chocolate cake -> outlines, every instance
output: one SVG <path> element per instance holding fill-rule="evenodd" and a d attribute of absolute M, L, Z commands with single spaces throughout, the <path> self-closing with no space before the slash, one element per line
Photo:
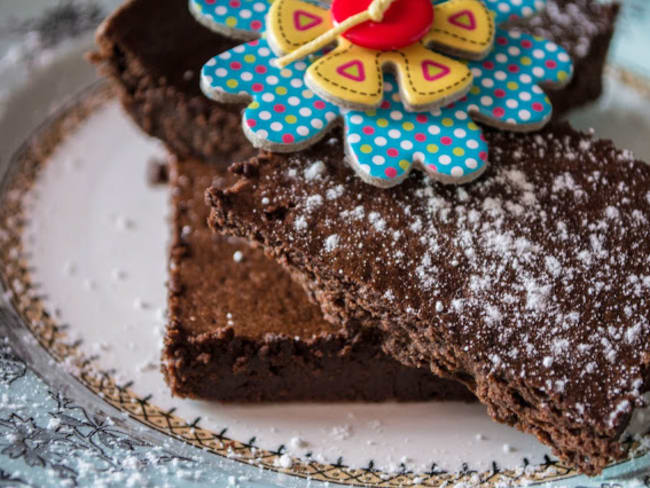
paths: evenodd
<path fill-rule="evenodd" d="M 404 366 L 381 350 L 381 332 L 374 328 L 343 329 L 324 320 L 318 307 L 309 302 L 303 290 L 293 282 L 281 266 L 265 257 L 260 249 L 252 249 L 240 240 L 213 235 L 207 225 L 209 207 L 205 205 L 203 194 L 214 178 L 224 174 L 223 169 L 196 161 L 174 161 L 170 162 L 173 211 L 169 296 L 170 323 L 166 334 L 163 358 L 163 371 L 173 393 L 179 396 L 234 401 L 347 400 L 380 401 L 390 399 L 405 401 L 438 399 L 472 401 L 474 397 L 467 388 L 457 382 L 436 377 L 427 370 Z"/>
<path fill-rule="evenodd" d="M 264 246 L 267 253 L 286 266 L 320 304 L 329 320 L 342 326 L 379 327 L 388 334 L 387 349 L 405 364 L 427 364 L 435 374 L 465 383 L 487 407 L 492 418 L 535 435 L 566 462 L 588 474 L 598 473 L 609 461 L 624 458 L 623 435 L 634 408 L 642 405 L 642 395 L 650 386 L 650 167 L 606 141 L 598 140 L 562 124 L 534 134 L 515 134 L 486 130 L 491 149 L 491 165 L 480 181 L 460 187 L 444 186 L 414 172 L 399 186 L 384 191 L 363 183 L 345 163 L 340 136 L 322 142 L 308 151 L 289 155 L 266 154 L 232 167 L 241 177 L 234 185 L 216 184 L 208 193 L 213 210 L 209 222 L 216 231 L 241 237 Z"/>
<path fill-rule="evenodd" d="M 130 0 L 103 23 L 97 34 L 98 50 L 90 58 L 120 86 L 122 102 L 135 121 L 148 133 L 164 141 L 172 153 L 182 158 L 196 158 L 203 161 L 221 162 L 220 150 L 232 152 L 236 161 L 251 154 L 252 148 L 240 129 L 240 113 L 243 106 L 219 104 L 206 98 L 199 89 L 199 75 L 202 64 L 218 53 L 234 47 L 237 42 L 210 31 L 198 23 L 189 13 L 187 0 Z M 560 116 L 568 110 L 593 100 L 601 94 L 602 73 L 618 10 L 617 4 L 604 5 L 594 0 L 549 0 L 546 11 L 517 24 L 523 30 L 553 40 L 567 49 L 574 59 L 574 76 L 571 83 L 562 90 L 549 92 L 556 116 Z"/>

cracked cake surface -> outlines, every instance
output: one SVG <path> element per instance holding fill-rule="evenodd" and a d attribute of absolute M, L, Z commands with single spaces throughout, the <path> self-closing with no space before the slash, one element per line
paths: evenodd
<path fill-rule="evenodd" d="M 481 181 L 460 187 L 441 186 L 415 174 L 397 188 L 381 191 L 358 180 L 344 162 L 339 137 L 334 137 L 305 152 L 291 155 L 263 155 L 231 168 L 242 177 L 232 185 L 215 185 L 208 194 L 213 209 L 210 221 L 215 230 L 243 237 L 264 246 L 320 303 L 329 321 L 382 328 L 390 338 L 385 347 L 405 364 L 429 365 L 434 373 L 464 382 L 488 407 L 492 417 L 536 435 L 566 461 L 588 473 L 598 473 L 608 461 L 625 456 L 620 437 L 650 380 L 650 302 L 650 167 L 610 144 L 560 124 L 528 136 L 486 131 L 491 150 L 491 166 Z"/>

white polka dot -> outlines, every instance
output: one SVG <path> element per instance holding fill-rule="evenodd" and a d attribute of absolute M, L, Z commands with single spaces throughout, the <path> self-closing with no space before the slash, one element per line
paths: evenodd
<path fill-rule="evenodd" d="M 520 110 L 519 112 L 519 116 L 521 120 L 526 121 L 530 120 L 531 116 L 531 113 L 527 110 Z"/>
<path fill-rule="evenodd" d="M 211 76 L 207 75 L 203 75 L 204 82 L 209 85 L 211 85 L 212 84 L 214 80 Z"/>
<path fill-rule="evenodd" d="M 296 131 L 299 135 L 304 136 L 308 135 L 309 134 L 309 130 L 306 126 L 302 125 L 297 127 Z"/>
<path fill-rule="evenodd" d="M 532 79 L 530 75 L 526 74 L 521 74 L 519 78 L 522 83 L 528 84 L 532 82 Z"/>
<path fill-rule="evenodd" d="M 509 55 L 514 56 L 518 56 L 521 54 L 521 50 L 518 47 L 514 46 L 510 46 L 508 49 L 508 51 Z"/>
<path fill-rule="evenodd" d="M 569 57 L 567 53 L 565 52 L 561 52 L 557 55 L 558 59 L 562 62 L 566 62 L 569 61 Z"/>
<path fill-rule="evenodd" d="M 360 167 L 360 168 L 364 173 L 369 174 L 371 169 L 369 165 L 365 164 L 361 164 Z"/>
<path fill-rule="evenodd" d="M 511 109 L 516 109 L 519 105 L 518 101 L 514 99 L 508 99 L 506 102 L 506 106 Z"/>
<path fill-rule="evenodd" d="M 319 119 L 312 119 L 311 122 L 312 127 L 316 128 L 317 129 L 321 129 L 324 125 L 324 123 Z"/>
<path fill-rule="evenodd" d="M 275 96 L 273 94 L 269 93 L 264 93 L 262 96 L 262 100 L 266 102 L 271 102 L 275 100 Z"/>
<path fill-rule="evenodd" d="M 347 139 L 349 143 L 354 144 L 360 142 L 361 138 L 359 134 L 350 134 Z"/>
<path fill-rule="evenodd" d="M 413 153 L 413 160 L 416 161 L 423 162 L 424 160 L 424 153 L 418 151 L 418 152 Z"/>
<path fill-rule="evenodd" d="M 544 76 L 545 72 L 546 71 L 542 68 L 540 67 L 537 67 L 533 68 L 533 73 L 536 77 L 540 78 Z"/>
<path fill-rule="evenodd" d="M 349 117 L 350 123 L 355 124 L 360 124 L 364 121 L 363 120 L 362 116 L 356 114 Z"/>
<path fill-rule="evenodd" d="M 469 139 L 466 144 L 468 148 L 473 149 L 477 149 L 479 146 L 479 144 L 477 140 L 473 139 Z"/>
<path fill-rule="evenodd" d="M 219 6 L 215 8 L 215 13 L 220 16 L 222 16 L 226 14 L 227 12 L 227 10 L 225 6 Z"/>
<path fill-rule="evenodd" d="M 538 95 L 543 93 L 543 91 L 539 86 L 535 85 L 530 89 L 534 92 L 532 93 L 538 94 Z"/>
<path fill-rule="evenodd" d="M 401 120 L 403 117 L 403 115 L 401 111 L 392 111 L 390 114 L 390 118 L 393 120 Z"/>
<path fill-rule="evenodd" d="M 507 4 L 503 2 L 502 2 L 498 4 L 498 10 L 503 13 L 508 13 L 510 10 L 510 6 Z"/>
<path fill-rule="evenodd" d="M 524 7 L 523 7 L 521 11 L 523 17 L 527 17 L 531 16 L 534 12 L 533 8 L 526 6 Z"/>
<path fill-rule="evenodd" d="M 507 74 L 503 71 L 499 70 L 494 73 L 495 80 L 496 79 L 500 81 L 504 81 L 507 77 Z"/>
<path fill-rule="evenodd" d="M 508 32 L 509 37 L 512 39 L 520 39 L 521 37 L 521 32 L 516 30 L 512 30 Z"/>
<path fill-rule="evenodd" d="M 474 159 L 472 158 L 468 158 L 465 162 L 466 166 L 470 169 L 474 169 L 478 166 L 478 162 Z"/>
<path fill-rule="evenodd" d="M 228 71 L 224 68 L 219 68 L 215 70 L 215 74 L 219 77 L 225 77 L 228 73 Z"/>
<path fill-rule="evenodd" d="M 328 122 L 329 122 L 333 121 L 336 117 L 336 114 L 333 112 L 329 111 L 325 113 L 325 117 Z"/>
<path fill-rule="evenodd" d="M 257 137 L 261 139 L 265 139 L 268 137 L 268 133 L 267 131 L 263 129 L 260 129 L 255 133 Z"/>
<path fill-rule="evenodd" d="M 392 92 L 394 88 L 392 84 L 393 83 L 387 82 L 384 83 L 383 91 L 386 92 Z"/>
<path fill-rule="evenodd" d="M 481 97 L 480 101 L 483 106 L 490 106 L 493 104 L 493 100 L 491 97 L 487 96 L 482 96 L 484 97 Z"/>
<path fill-rule="evenodd" d="M 308 117 L 311 116 L 312 112 L 312 111 L 310 108 L 306 107 L 301 107 L 299 110 L 299 114 L 304 117 Z"/>
<path fill-rule="evenodd" d="M 288 101 L 289 105 L 296 106 L 300 104 L 300 100 L 298 97 L 292 96 L 288 98 Z"/>
<path fill-rule="evenodd" d="M 239 12 L 239 16 L 243 19 L 248 19 L 252 16 L 252 12 L 251 11 L 247 9 L 244 9 Z"/>
<path fill-rule="evenodd" d="M 464 175 L 464 169 L 459 166 L 454 166 L 451 171 L 451 175 L 455 177 L 460 177 Z"/>
<path fill-rule="evenodd" d="M 294 78 L 292 79 L 291 79 L 290 83 L 293 88 L 301 88 L 303 85 L 304 84 L 302 80 L 298 78 Z"/>
<path fill-rule="evenodd" d="M 387 143 L 387 139 L 381 136 L 379 136 L 374 139 L 375 146 L 376 145 L 381 147 L 386 145 Z"/>
<path fill-rule="evenodd" d="M 440 155 L 438 159 L 439 162 L 444 165 L 447 165 L 451 163 L 451 159 L 450 156 L 446 155 Z"/>
<path fill-rule="evenodd" d="M 271 123 L 270 127 L 272 130 L 277 132 L 282 130 L 283 128 L 283 124 L 279 122 L 274 122 L 272 123 Z"/>
<path fill-rule="evenodd" d="M 413 144 L 412 142 L 407 140 L 403 140 L 400 144 L 400 147 L 405 150 L 409 150 L 413 148 Z"/>
<path fill-rule="evenodd" d="M 268 111 L 263 111 L 259 113 L 259 118 L 262 120 L 269 120 L 271 117 L 271 113 Z"/>
<path fill-rule="evenodd" d="M 241 72 L 240 78 L 244 81 L 251 81 L 253 77 L 253 75 L 249 72 L 243 72 L 242 74 Z"/>
<path fill-rule="evenodd" d="M 458 120 L 466 120 L 468 116 L 468 114 L 464 111 L 459 110 L 455 112 L 455 118 Z"/>
<path fill-rule="evenodd" d="M 454 136 L 458 138 L 462 138 L 466 137 L 466 133 L 465 130 L 459 128 L 454 130 Z"/>
<path fill-rule="evenodd" d="M 472 75 L 476 78 L 478 78 L 482 76 L 482 70 L 479 68 L 475 67 L 471 69 Z"/>
<path fill-rule="evenodd" d="M 232 49 L 234 53 L 242 53 L 245 51 L 246 45 L 242 45 L 244 44 L 240 45 L 239 45 Z"/>
<path fill-rule="evenodd" d="M 547 42 L 545 46 L 546 50 L 550 52 L 554 52 L 557 51 L 558 47 L 557 44 L 556 44 L 552 42 Z"/>
<path fill-rule="evenodd" d="M 384 157 L 379 155 L 375 155 L 374 157 L 373 155 L 372 162 L 376 165 L 382 165 L 385 163 L 385 159 Z"/>
<path fill-rule="evenodd" d="M 433 125 L 429 125 L 428 129 L 427 129 L 429 133 L 433 135 L 437 135 L 440 134 L 441 130 L 440 129 L 437 125 L 431 124 Z"/>
<path fill-rule="evenodd" d="M 523 91 L 519 93 L 519 98 L 523 101 L 530 101 L 532 97 L 530 93 L 525 91 Z"/>
<path fill-rule="evenodd" d="M 299 61 L 294 64 L 294 67 L 296 70 L 303 71 L 307 68 L 307 64 L 306 63 L 302 61 Z"/>
<path fill-rule="evenodd" d="M 389 137 L 394 138 L 398 138 L 401 136 L 401 132 L 399 130 L 393 129 L 388 132 Z"/>
<path fill-rule="evenodd" d="M 500 63 L 504 63 L 508 61 L 508 57 L 503 53 L 498 53 L 495 57 L 496 61 Z"/>
<path fill-rule="evenodd" d="M 490 78 L 484 78 L 486 79 L 482 79 L 481 83 L 484 87 L 488 88 L 492 88 L 494 85 L 494 81 Z"/>
<path fill-rule="evenodd" d="M 543 50 L 541 49 L 534 49 L 532 52 L 533 57 L 534 57 L 537 59 L 541 59 L 545 57 L 545 54 Z"/>
<path fill-rule="evenodd" d="M 216 65 L 216 60 L 215 58 L 211 58 L 206 64 L 208 66 L 212 66 Z"/>
<path fill-rule="evenodd" d="M 260 2 L 256 2 L 253 6 L 253 9 L 257 12 L 262 12 L 266 10 L 266 6 L 264 3 Z"/>
<path fill-rule="evenodd" d="M 258 49 L 258 54 L 263 57 L 269 56 L 271 51 L 270 50 L 269 48 L 265 47 L 260 47 L 262 48 Z"/>
<path fill-rule="evenodd" d="M 273 75 L 271 75 L 266 78 L 266 82 L 270 85 L 276 85 L 278 82 L 279 81 L 277 77 Z"/>

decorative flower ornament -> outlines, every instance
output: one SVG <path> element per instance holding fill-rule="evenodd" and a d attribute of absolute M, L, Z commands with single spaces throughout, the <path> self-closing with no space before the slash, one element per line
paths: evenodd
<path fill-rule="evenodd" d="M 528 16 L 544 4 L 538 0 L 445 0 L 334 0 L 330 12 L 320 6 L 298 0 L 276 0 L 270 5 L 261 0 L 199 0 L 190 0 L 190 9 L 202 24 L 231 37 L 254 40 L 214 57 L 202 68 L 201 85 L 207 96 L 222 102 L 240 102 L 253 99 L 242 115 L 244 130 L 255 146 L 278 152 L 294 152 L 319 141 L 335 123 L 344 119 L 346 155 L 352 167 L 366 182 L 388 188 L 404 180 L 415 165 L 436 180 L 459 184 L 475 179 L 486 169 L 488 148 L 476 121 L 506 130 L 525 131 L 540 129 L 550 118 L 552 106 L 538 84 L 562 86 L 569 80 L 573 69 L 568 54 L 556 44 L 515 31 L 505 31 L 494 27 L 512 16 Z M 382 3 L 377 22 L 367 19 L 377 2 Z M 460 57 L 471 61 L 464 62 L 447 56 Z M 337 47 L 328 51 L 333 39 Z"/>

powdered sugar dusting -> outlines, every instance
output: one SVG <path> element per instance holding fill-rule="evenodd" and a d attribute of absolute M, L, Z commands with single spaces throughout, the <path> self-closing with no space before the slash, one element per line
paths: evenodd
<path fill-rule="evenodd" d="M 411 176 L 410 181 L 393 190 L 370 189 L 351 176 L 340 176 L 338 157 L 317 159 L 325 165 L 317 180 L 298 175 L 290 181 L 261 186 L 275 193 L 274 201 L 290 201 L 290 222 L 309 230 L 290 237 L 293 245 L 306 255 L 320 241 L 322 252 L 313 258 L 342 279 L 354 282 L 363 276 L 363 285 L 349 298 L 368 306 L 374 315 L 403 324 L 424 337 L 440 337 L 455 344 L 464 344 L 466 353 L 477 360 L 482 373 L 524 378 L 540 395 L 563 392 L 567 418 L 579 420 L 588 415 L 618 421 L 625 417 L 615 413 L 623 401 L 638 402 L 638 394 L 630 386 L 643 376 L 642 357 L 647 354 L 650 319 L 647 302 L 650 264 L 650 196 L 647 189 L 650 179 L 647 169 L 634 162 L 629 153 L 618 151 L 588 136 L 567 132 L 559 136 L 549 132 L 532 135 L 492 134 L 491 171 L 479 182 L 459 188 L 442 187 L 421 176 Z M 413 344 L 425 358 L 429 353 L 424 339 Z M 311 167 L 314 163 L 292 159 L 291 165 Z M 439 316 L 447 328 L 437 327 Z"/>

